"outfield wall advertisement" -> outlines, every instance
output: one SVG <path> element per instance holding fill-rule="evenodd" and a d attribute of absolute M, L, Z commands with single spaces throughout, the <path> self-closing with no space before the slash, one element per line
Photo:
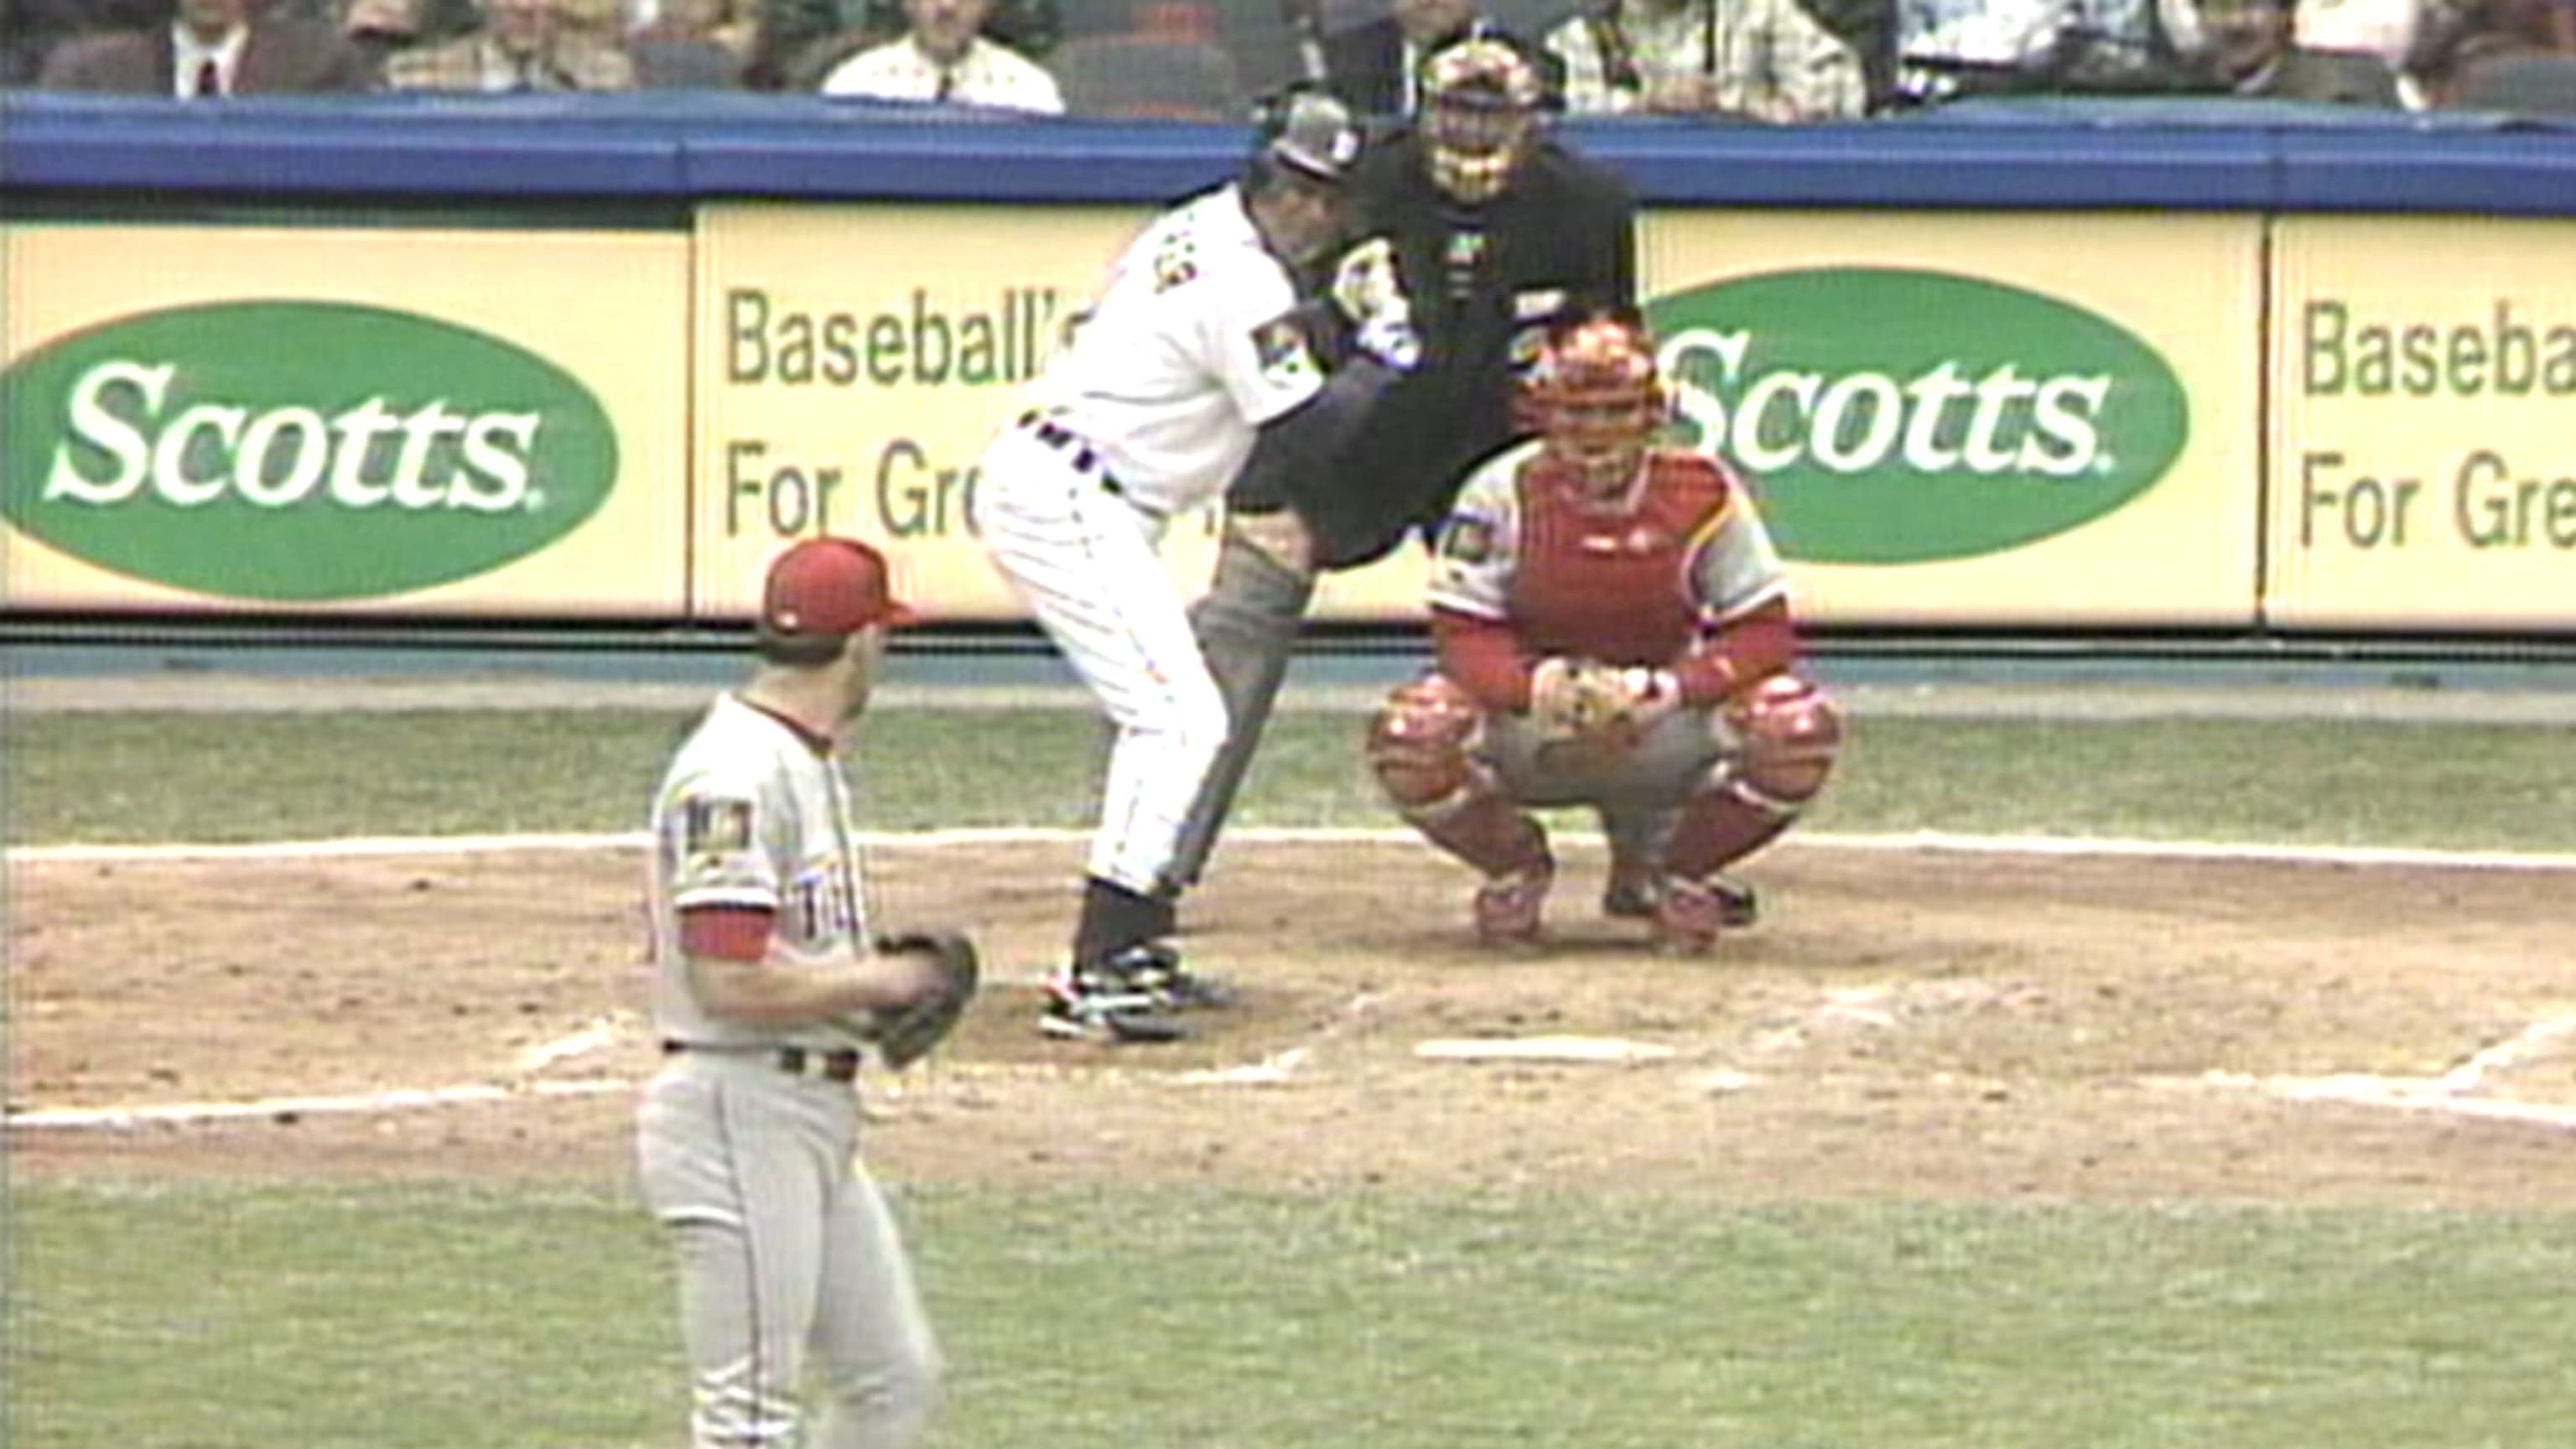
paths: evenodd
<path fill-rule="evenodd" d="M 686 235 L 240 227 L 21 225 L 0 233 L 7 273 L 5 477 L 0 477 L 9 603 L 38 609 L 676 617 L 684 607 L 685 353 Z"/>
<path fill-rule="evenodd" d="M 697 268 L 696 602 L 710 617 L 748 618 L 761 572 L 780 539 L 818 530 L 843 531 L 887 546 L 911 595 L 945 619 L 1008 620 L 1023 614 L 968 525 L 983 447 L 1025 407 L 1024 391 L 1151 211 L 1141 208 L 853 207 L 749 203 L 711 206 L 701 211 Z M 1318 600 L 1322 617 L 1418 616 L 1423 573 L 1419 556 L 1332 578 Z M 1205 511 L 1169 523 L 1164 557 L 1178 587 L 1195 592 L 1215 558 L 1216 515 Z"/>
<path fill-rule="evenodd" d="M 967 522 L 980 459 L 1148 209 L 720 203 L 701 208 L 694 233 L 270 226 L 23 224 L 0 229 L 7 270 L 4 578 L 11 608 L 742 620 L 780 542 L 827 529 L 877 540 L 896 558 L 904 589 L 939 617 L 996 622 L 1022 616 Z M 2576 221 L 2367 217 L 1667 211 L 1643 221 L 1641 272 L 1675 394 L 1675 438 L 1731 457 L 1756 483 L 1809 620 L 1849 626 L 2561 631 L 2576 612 L 2576 302 L 2560 280 Z M 1418 549 L 1326 582 L 1323 617 L 1401 622 L 1421 616 Z M 1168 566 L 1185 590 L 1206 576 L 1217 524 L 1206 514 L 1172 522 Z"/>
<path fill-rule="evenodd" d="M 2576 287 L 2570 284 L 2576 221 L 2291 217 L 2276 222 L 2277 283 L 2272 302 L 2273 409 L 2270 619 L 2286 629 L 2565 630 L 2576 616 Z"/>
<path fill-rule="evenodd" d="M 2251 323 L 2259 314 L 2261 220 L 2249 216 L 1673 213 L 1649 218 L 1643 243 L 1646 278 L 1686 441 L 1734 458 L 1756 482 L 1806 615 L 1820 621 L 1904 625 L 2251 625 L 2258 535 L 2258 363 Z"/>

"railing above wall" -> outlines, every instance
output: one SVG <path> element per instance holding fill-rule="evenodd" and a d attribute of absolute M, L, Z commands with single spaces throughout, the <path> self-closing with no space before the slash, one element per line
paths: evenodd
<path fill-rule="evenodd" d="M 773 95 L 655 92 L 612 97 L 406 96 L 248 98 L 208 103 L 17 93 L 0 96 L 0 186 L 17 198 L 144 191 L 189 196 L 378 200 L 804 198 L 1115 203 L 1163 201 L 1231 173 L 1245 141 L 1242 128 L 1198 123 L 1026 120 L 987 113 Z M 1967 104 L 1866 122 L 1793 128 L 1595 120 L 1566 123 L 1578 146 L 1622 169 L 1648 204 L 1850 208 L 2447 212 L 2533 216 L 2576 215 L 2576 127 L 2476 114 L 2417 115 L 2287 103 L 2071 98 Z"/>

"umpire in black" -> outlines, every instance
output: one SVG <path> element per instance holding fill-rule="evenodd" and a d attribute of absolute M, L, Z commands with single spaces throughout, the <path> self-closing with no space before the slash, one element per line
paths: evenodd
<path fill-rule="evenodd" d="M 1560 144 L 1548 131 L 1552 90 L 1526 53 L 1494 35 L 1472 34 L 1424 62 L 1419 117 L 1366 151 L 1351 180 L 1355 255 L 1389 245 L 1424 348 L 1423 361 L 1380 405 L 1334 465 L 1300 477 L 1250 470 L 1227 493 L 1228 518 L 1210 590 L 1192 610 L 1193 627 L 1229 709 L 1230 734 L 1182 831 L 1171 879 L 1182 886 L 1199 879 L 1271 712 L 1319 572 L 1372 563 L 1417 532 L 1428 542 L 1472 465 L 1526 431 L 1514 422 L 1515 378 L 1560 314 L 1635 302 L 1635 199 L 1620 176 Z"/>

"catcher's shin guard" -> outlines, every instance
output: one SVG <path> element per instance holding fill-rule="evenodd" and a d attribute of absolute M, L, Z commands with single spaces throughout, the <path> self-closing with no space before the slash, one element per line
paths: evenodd
<path fill-rule="evenodd" d="M 1685 804 L 1666 846 L 1664 865 L 1667 876 L 1696 882 L 1760 848 L 1787 828 L 1821 790 L 1840 748 L 1842 733 L 1840 710 L 1813 683 L 1786 673 L 1765 681 L 1730 707 L 1728 717 L 1741 747 Z"/>
<path fill-rule="evenodd" d="M 1475 897 L 1474 914 L 1479 935 L 1490 942 L 1535 938 L 1554 866 L 1540 823 L 1502 794 L 1491 773 L 1471 753 L 1484 723 L 1481 709 L 1452 682 L 1435 674 L 1396 689 L 1372 724 L 1368 745 L 1370 764 L 1382 789 L 1405 820 L 1432 842 L 1488 878 Z"/>

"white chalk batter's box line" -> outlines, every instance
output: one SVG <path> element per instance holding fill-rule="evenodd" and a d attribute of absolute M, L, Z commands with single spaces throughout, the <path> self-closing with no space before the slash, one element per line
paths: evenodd
<path fill-rule="evenodd" d="M 2144 858 L 2331 866 L 2576 872 L 2576 853 L 2469 851 L 2382 847 L 2168 841 L 2039 836 L 1994 836 L 1919 832 L 1881 835 L 1805 833 L 1783 842 L 1795 848 L 2087 858 Z M 529 852 L 642 851 L 650 842 L 644 832 L 375 837 L 239 844 L 72 844 L 12 847 L 6 854 L 12 863 L 145 863 L 161 861 L 288 860 Z M 863 833 L 859 843 L 871 850 L 941 849 L 1008 844 L 1078 845 L 1091 839 L 1091 831 L 1018 826 L 934 831 Z M 1368 844 L 1419 843 L 1420 836 L 1407 829 L 1271 827 L 1231 829 L 1229 838 L 1267 843 Z M 1598 833 L 1563 832 L 1559 839 L 1599 843 Z"/>
<path fill-rule="evenodd" d="M 2576 855 L 1943 834 L 1924 832 L 1900 835 L 1801 835 L 1797 844 L 1831 849 L 2241 861 L 2338 866 L 2440 868 L 2553 872 L 2576 871 Z M 2248 1088 L 2291 1101 L 2314 1101 L 2453 1115 L 2576 1129 L 2576 1108 L 2471 1097 L 2489 1073 L 2508 1069 L 2576 1030 L 2576 1014 L 2542 1021 L 2434 1079 L 2351 1075 L 2305 1078 L 2213 1073 L 2196 1080 L 2231 1088 Z M 477 1083 L 342 1096 L 11 1111 L 10 1126 L 117 1128 L 354 1112 L 371 1113 L 633 1090 L 632 1081 L 596 1079 L 515 1084 Z M 617 833 L 352 839 L 222 845 L 75 845 L 22 847 L 9 851 L 11 862 L 122 863 L 207 860 L 294 860 L 538 851 L 642 850 L 650 841 L 642 831 Z M 1014 843 L 1075 844 L 1088 840 L 1090 831 L 1006 827 L 865 835 L 869 849 L 935 848 Z M 1236 838 L 1282 843 L 1405 843 L 1419 840 L 1408 830 L 1340 828 L 1246 828 L 1231 832 Z M 606 1044 L 611 1033 L 595 1022 L 540 1053 L 549 1059 L 582 1055 Z M 1209 1080 L 1267 1080 L 1274 1063 L 1247 1074 L 1213 1073 Z"/>

